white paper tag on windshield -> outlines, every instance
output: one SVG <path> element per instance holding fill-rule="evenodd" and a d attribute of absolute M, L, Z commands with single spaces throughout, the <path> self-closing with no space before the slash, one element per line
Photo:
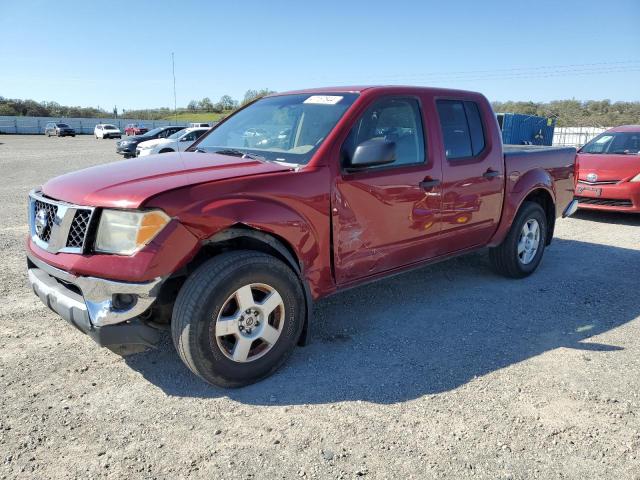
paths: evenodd
<path fill-rule="evenodd" d="M 306 99 L 303 103 L 308 104 L 336 105 L 339 101 L 343 99 L 343 96 L 319 95 L 313 95 Z"/>

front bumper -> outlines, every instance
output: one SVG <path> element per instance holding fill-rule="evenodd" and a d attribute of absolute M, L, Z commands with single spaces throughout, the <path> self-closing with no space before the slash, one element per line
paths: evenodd
<path fill-rule="evenodd" d="M 579 208 L 592 210 L 640 213 L 640 183 L 636 182 L 625 182 L 623 181 L 615 184 L 596 184 L 592 185 L 579 182 L 576 186 L 576 197 L 579 201 Z"/>
<path fill-rule="evenodd" d="M 101 346 L 136 344 L 152 346 L 159 341 L 159 331 L 143 323 L 139 318 L 155 301 L 162 283 L 160 278 L 144 283 L 135 283 L 121 282 L 93 277 L 76 276 L 51 266 L 33 256 L 28 255 L 28 276 L 31 287 L 45 305 L 78 329 L 89 336 Z"/>
<path fill-rule="evenodd" d="M 153 149 L 136 149 L 136 157 L 148 156 L 154 153 Z"/>
<path fill-rule="evenodd" d="M 129 144 L 124 146 L 118 145 L 116 147 L 116 153 L 124 155 L 135 155 L 137 144 Z"/>

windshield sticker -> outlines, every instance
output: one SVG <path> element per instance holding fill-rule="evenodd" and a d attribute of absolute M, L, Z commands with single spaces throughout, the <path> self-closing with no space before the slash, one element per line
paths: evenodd
<path fill-rule="evenodd" d="M 319 95 L 313 95 L 306 99 L 303 103 L 308 104 L 334 105 L 343 99 L 343 96 Z"/>

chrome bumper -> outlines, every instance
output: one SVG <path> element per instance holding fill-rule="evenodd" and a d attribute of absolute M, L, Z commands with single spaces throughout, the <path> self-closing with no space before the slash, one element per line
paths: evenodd
<path fill-rule="evenodd" d="M 131 283 L 114 281 L 100 278 L 77 276 L 51 266 L 28 254 L 29 265 L 28 276 L 31 287 L 40 298 L 42 302 L 65 319 L 79 328 L 80 324 L 88 328 L 110 326 L 134 319 L 146 311 L 155 301 L 163 280 L 159 277 L 147 283 Z M 79 292 L 69 286 L 75 286 Z"/>

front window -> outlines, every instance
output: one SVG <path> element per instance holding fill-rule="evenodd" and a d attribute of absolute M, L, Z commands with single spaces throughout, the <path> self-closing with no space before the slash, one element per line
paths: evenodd
<path fill-rule="evenodd" d="M 605 132 L 592 140 L 580 149 L 580 153 L 595 154 L 640 154 L 640 132 Z"/>
<path fill-rule="evenodd" d="M 142 137 L 153 137 L 160 133 L 164 131 L 164 128 L 160 127 L 159 127 L 149 131 L 142 135 Z"/>
<path fill-rule="evenodd" d="M 306 164 L 345 112 L 353 103 L 358 95 L 353 93 L 334 93 L 330 94 L 301 94 L 283 95 L 264 98 L 235 114 L 207 134 L 196 146 L 197 151 L 214 152 L 230 155 L 252 154 L 268 160 L 299 164 Z"/>
<path fill-rule="evenodd" d="M 186 129 L 182 129 L 177 131 L 171 135 L 166 138 L 170 139 L 175 140 L 181 137 L 185 133 Z"/>

